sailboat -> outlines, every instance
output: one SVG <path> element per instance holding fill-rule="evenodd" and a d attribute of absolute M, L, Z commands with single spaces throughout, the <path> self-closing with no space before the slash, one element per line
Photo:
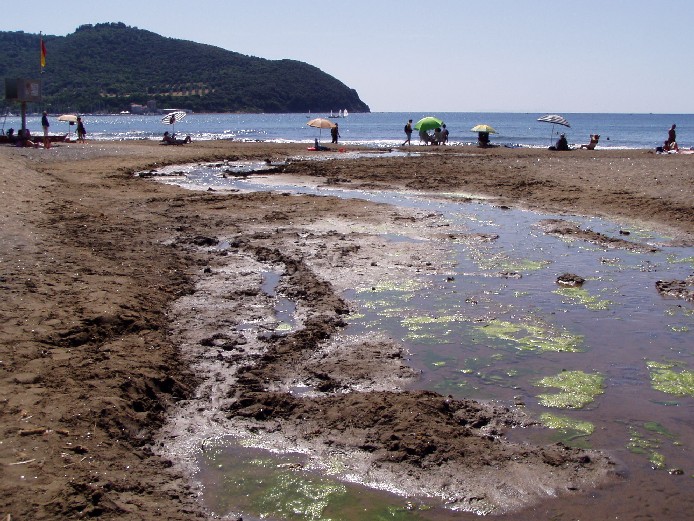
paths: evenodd
<path fill-rule="evenodd" d="M 331 109 L 330 113 L 329 118 L 337 118 L 341 116 L 338 115 L 334 115 L 333 111 Z"/>
<path fill-rule="evenodd" d="M 349 113 L 348 115 L 348 111 L 349 110 L 345 109 L 343 111 L 343 117 L 348 117 Z"/>

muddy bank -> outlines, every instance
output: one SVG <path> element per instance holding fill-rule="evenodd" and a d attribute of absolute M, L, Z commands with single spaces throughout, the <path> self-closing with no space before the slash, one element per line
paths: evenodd
<path fill-rule="evenodd" d="M 368 284 L 389 272 L 396 276 L 418 270 L 445 269 L 430 251 L 392 251 L 362 229 L 379 224 L 427 223 L 431 216 L 396 216 L 389 207 L 326 198 L 257 194 L 190 193 L 131 177 L 135 171 L 189 161 L 246 158 L 280 160 L 303 149 L 300 145 L 204 143 L 188 147 L 161 147 L 150 143 L 61 145 L 48 151 L 0 148 L 3 292 L 0 379 L 3 442 L 0 451 L 3 476 L 0 512 L 17 518 L 58 519 L 98 516 L 107 519 L 190 519 L 206 517 L 180 471 L 151 447 L 170 414 L 215 396 L 216 404 L 200 414 L 212 426 L 237 420 L 240 432 L 250 426 L 272 434 L 272 425 L 318 452 L 339 441 L 364 455 L 365 468 L 378 462 L 394 481 L 403 469 L 421 469 L 422 480 L 436 469 L 459 485 L 461 502 L 477 496 L 452 463 L 458 461 L 513 475 L 518 466 L 509 455 L 524 450 L 533 476 L 562 468 L 556 487 L 573 494 L 603 480 L 610 465 L 600 456 L 553 448 L 519 448 L 503 442 L 503 429 L 510 425 L 505 408 L 485 412 L 466 402 L 447 402 L 443 396 L 397 392 L 413 375 L 406 365 L 406 354 L 386 339 L 341 341 L 338 334 L 348 306 L 339 292 L 360 280 Z M 499 150 L 481 154 L 472 148 L 419 157 L 290 164 L 286 172 L 336 180 L 356 186 L 399 187 L 487 194 L 499 202 L 652 222 L 688 241 L 693 233 L 690 157 L 657 157 L 646 152 L 574 152 L 558 158 L 541 151 Z M 297 301 L 300 322 L 291 334 L 277 334 L 270 298 L 259 289 L 268 268 L 281 276 L 280 290 Z M 191 300 L 204 294 L 206 280 L 217 289 L 220 272 L 232 281 L 219 296 L 219 315 L 203 322 L 183 322 Z M 356 410 L 362 392 L 379 398 L 388 419 L 373 409 L 363 422 L 330 421 L 327 410 Z M 331 431 L 314 434 L 311 422 L 303 429 L 302 412 L 330 424 Z M 229 248 L 195 243 L 196 236 L 228 240 Z M 315 392 L 299 399 L 286 391 L 298 386 Z M 272 416 L 257 415 L 258 404 L 272 405 Z M 422 425 L 432 425 L 431 435 L 416 437 Z M 473 426 L 481 413 L 491 418 L 486 425 Z M 399 409 L 419 412 L 416 423 Z M 456 433 L 468 448 L 449 443 Z M 201 349 L 181 357 L 181 346 Z M 205 370 L 218 373 L 214 379 L 202 379 Z M 359 222 L 361 234 L 349 229 Z"/>
<path fill-rule="evenodd" d="M 298 240 L 293 229 L 276 229 L 273 234 L 211 238 L 209 244 L 230 243 L 223 256 L 213 247 L 202 247 L 210 257 L 206 277 L 191 295 L 180 299 L 174 307 L 173 321 L 174 337 L 198 374 L 206 380 L 195 399 L 183 404 L 156 449 L 185 462 L 184 473 L 207 438 L 229 433 L 257 446 L 307 454 L 317 468 L 339 460 L 344 478 L 412 497 L 436 498 L 456 510 L 481 513 L 500 513 L 516 510 L 546 498 L 582 492 L 617 479 L 614 463 L 604 454 L 561 446 L 537 447 L 508 443 L 503 436 L 508 428 L 528 427 L 533 423 L 521 410 L 440 396 L 433 393 L 402 390 L 417 376 L 407 364 L 405 351 L 391 340 L 372 335 L 366 338 L 341 336 L 349 306 L 338 294 L 340 288 L 411 279 L 417 269 L 442 270 L 431 244 L 400 246 L 395 267 L 385 254 L 394 255 L 399 246 L 380 244 L 377 237 L 362 233 L 344 234 L 307 223 L 302 228 L 307 240 Z M 271 304 L 273 297 L 259 290 L 263 273 L 279 273 L 278 292 L 296 302 L 300 322 L 289 332 L 277 328 Z M 395 230 L 405 216 L 383 207 L 373 207 L 370 219 L 380 218 L 380 231 Z M 428 216 L 412 215 L 411 234 L 426 236 Z M 332 217 L 332 226 L 348 229 L 355 225 L 343 210 L 339 218 Z M 335 284 L 330 284 L 316 274 L 325 258 Z M 351 204 L 335 200 L 336 207 Z"/>

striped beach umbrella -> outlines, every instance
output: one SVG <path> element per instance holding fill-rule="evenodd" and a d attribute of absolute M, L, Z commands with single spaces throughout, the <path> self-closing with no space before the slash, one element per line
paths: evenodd
<path fill-rule="evenodd" d="M 559 115 L 555 114 L 548 114 L 537 119 L 537 121 L 551 123 L 552 125 L 552 132 L 550 136 L 550 145 L 552 140 L 554 132 L 554 125 L 560 125 L 565 126 L 570 128 L 569 122 L 563 117 Z"/>

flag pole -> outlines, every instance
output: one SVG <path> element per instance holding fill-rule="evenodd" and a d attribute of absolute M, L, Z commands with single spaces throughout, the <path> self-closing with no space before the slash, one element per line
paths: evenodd
<path fill-rule="evenodd" d="M 43 76 L 44 70 L 46 63 L 46 52 L 45 45 L 43 39 L 42 30 L 39 34 L 40 38 L 40 63 L 39 86 L 39 92 L 41 107 L 43 111 L 45 108 L 43 105 Z M 50 142 L 47 133 L 46 128 L 44 128 L 44 148 L 50 148 Z"/>

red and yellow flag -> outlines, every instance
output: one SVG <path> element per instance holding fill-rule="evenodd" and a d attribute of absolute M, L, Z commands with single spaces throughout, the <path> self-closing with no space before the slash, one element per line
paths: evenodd
<path fill-rule="evenodd" d="M 40 63 L 42 68 L 44 68 L 46 64 L 46 49 L 45 44 L 41 36 L 40 43 Z"/>

